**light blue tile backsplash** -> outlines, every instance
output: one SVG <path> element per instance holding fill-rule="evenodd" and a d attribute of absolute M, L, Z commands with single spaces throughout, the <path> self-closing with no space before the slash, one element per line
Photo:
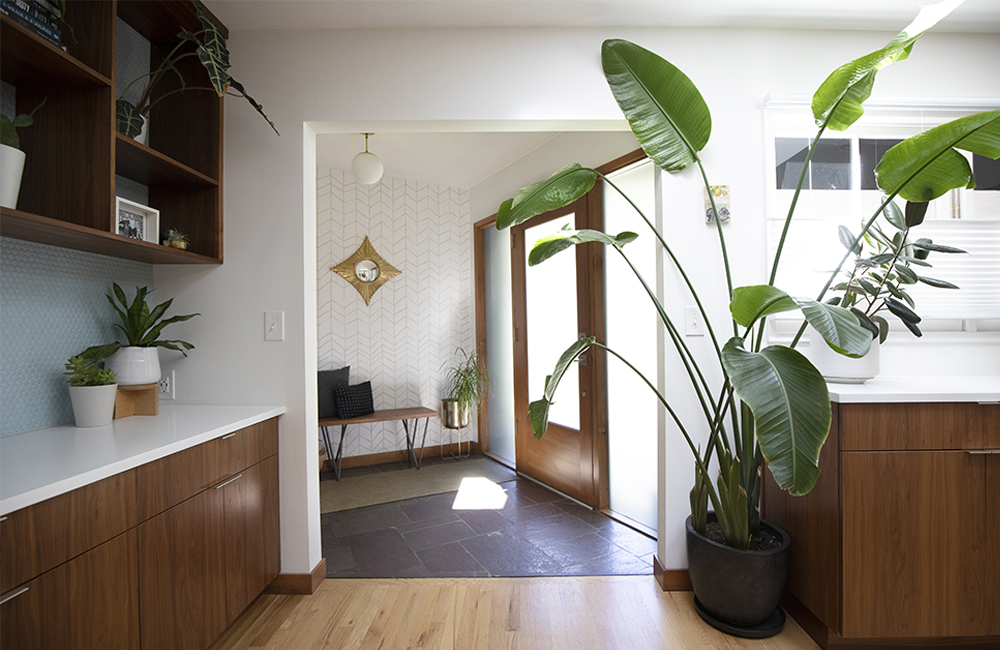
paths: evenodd
<path fill-rule="evenodd" d="M 152 265 L 8 238 L 0 237 L 0 437 L 74 421 L 62 370 L 66 359 L 91 345 L 110 342 L 116 339 L 112 326 L 117 318 L 103 294 L 111 292 L 112 282 L 117 282 L 131 298 L 136 286 L 154 286 Z"/>

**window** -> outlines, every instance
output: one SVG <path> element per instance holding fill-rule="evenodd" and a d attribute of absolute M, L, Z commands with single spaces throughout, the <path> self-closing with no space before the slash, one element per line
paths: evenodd
<path fill-rule="evenodd" d="M 857 234 L 883 200 L 873 172 L 886 151 L 907 137 L 962 116 L 990 109 L 989 102 L 982 106 L 872 106 L 870 101 L 865 115 L 847 132 L 826 132 L 810 162 L 778 270 L 776 285 L 794 295 L 816 297 L 845 252 L 837 234 L 841 224 Z M 928 330 L 974 328 L 976 324 L 962 321 L 979 321 L 981 328 L 994 326 L 1000 311 L 1000 219 L 1000 162 L 968 154 L 978 184 L 974 190 L 955 190 L 931 203 L 925 222 L 911 233 L 911 239 L 923 237 L 968 251 L 968 256 L 931 253 L 929 261 L 934 267 L 921 274 L 945 280 L 962 287 L 957 291 L 914 284 L 911 293 Z M 804 167 L 810 140 L 816 134 L 807 99 L 770 97 L 765 102 L 765 132 L 768 139 L 767 155 L 775 158 L 766 165 L 775 175 L 768 179 L 769 199 L 767 210 L 768 260 L 773 258 L 794 190 Z M 785 319 L 801 318 L 793 311 Z"/>

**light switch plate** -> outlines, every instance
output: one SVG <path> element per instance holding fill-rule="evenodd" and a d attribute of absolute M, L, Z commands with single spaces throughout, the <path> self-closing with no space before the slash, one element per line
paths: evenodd
<path fill-rule="evenodd" d="M 705 336 L 705 329 L 701 313 L 695 306 L 685 306 L 685 336 Z"/>
<path fill-rule="evenodd" d="M 284 341 L 284 311 L 265 311 L 265 340 L 272 341 Z"/>

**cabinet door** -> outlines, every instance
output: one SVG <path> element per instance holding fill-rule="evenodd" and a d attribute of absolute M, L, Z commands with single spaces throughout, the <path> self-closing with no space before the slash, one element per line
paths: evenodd
<path fill-rule="evenodd" d="M 988 611 L 992 613 L 992 625 L 989 634 L 1000 635 L 1000 453 L 986 456 L 986 467 L 987 485 L 986 498 L 988 518 L 987 523 L 987 538 L 991 563 L 990 568 L 991 576 L 988 581 L 989 591 L 986 596 L 986 604 Z"/>
<path fill-rule="evenodd" d="M 118 649 L 127 650 L 137 648 L 139 644 L 138 586 L 136 533 L 133 529 L 91 550 L 8 593 L 13 596 L 0 606 L 0 647 L 21 650 L 43 650 L 57 648 L 64 650 Z"/>
<path fill-rule="evenodd" d="M 143 650 L 205 650 L 227 626 L 224 551 L 224 529 L 225 523 L 223 489 L 209 488 L 196 496 L 139 525 L 139 551 L 141 614 L 141 646 Z"/>
<path fill-rule="evenodd" d="M 851 452 L 842 454 L 843 492 L 843 637 L 887 637 L 978 636 L 990 634 L 993 614 L 989 594 L 997 589 L 990 576 L 991 553 L 987 546 L 988 509 L 986 499 L 986 458 L 961 451 L 911 451 L 903 452 Z"/>
<path fill-rule="evenodd" d="M 273 456 L 243 471 L 239 478 L 224 487 L 226 515 L 226 567 L 228 620 L 232 621 L 262 592 L 278 573 L 279 563 L 277 457 Z"/>

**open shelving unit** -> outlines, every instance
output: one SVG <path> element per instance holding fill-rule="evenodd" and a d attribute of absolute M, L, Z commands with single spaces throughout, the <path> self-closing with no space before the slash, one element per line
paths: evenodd
<path fill-rule="evenodd" d="M 76 41 L 64 30 L 65 52 L 0 14 L 0 77 L 17 90 L 17 113 L 28 113 L 45 98 L 46 104 L 35 116 L 35 124 L 19 131 L 26 160 L 17 209 L 0 208 L 0 235 L 154 264 L 222 264 L 223 258 L 222 177 L 222 100 L 212 92 L 192 90 L 167 97 L 151 108 L 148 147 L 115 132 L 115 66 L 118 17 L 150 42 L 152 67 L 175 46 L 181 27 L 195 32 L 201 29 L 193 0 L 86 0 L 69 2 L 66 19 L 73 28 Z M 115 235 L 115 175 L 148 186 L 150 207 L 160 211 L 160 232 L 175 228 L 189 235 L 191 243 L 186 251 Z M 194 57 L 181 61 L 180 71 L 190 80 L 201 80 L 205 74 Z M 174 78 L 163 79 L 156 91 L 165 94 L 176 88 Z M 221 32 L 228 37 L 227 29 L 206 10 Z"/>

